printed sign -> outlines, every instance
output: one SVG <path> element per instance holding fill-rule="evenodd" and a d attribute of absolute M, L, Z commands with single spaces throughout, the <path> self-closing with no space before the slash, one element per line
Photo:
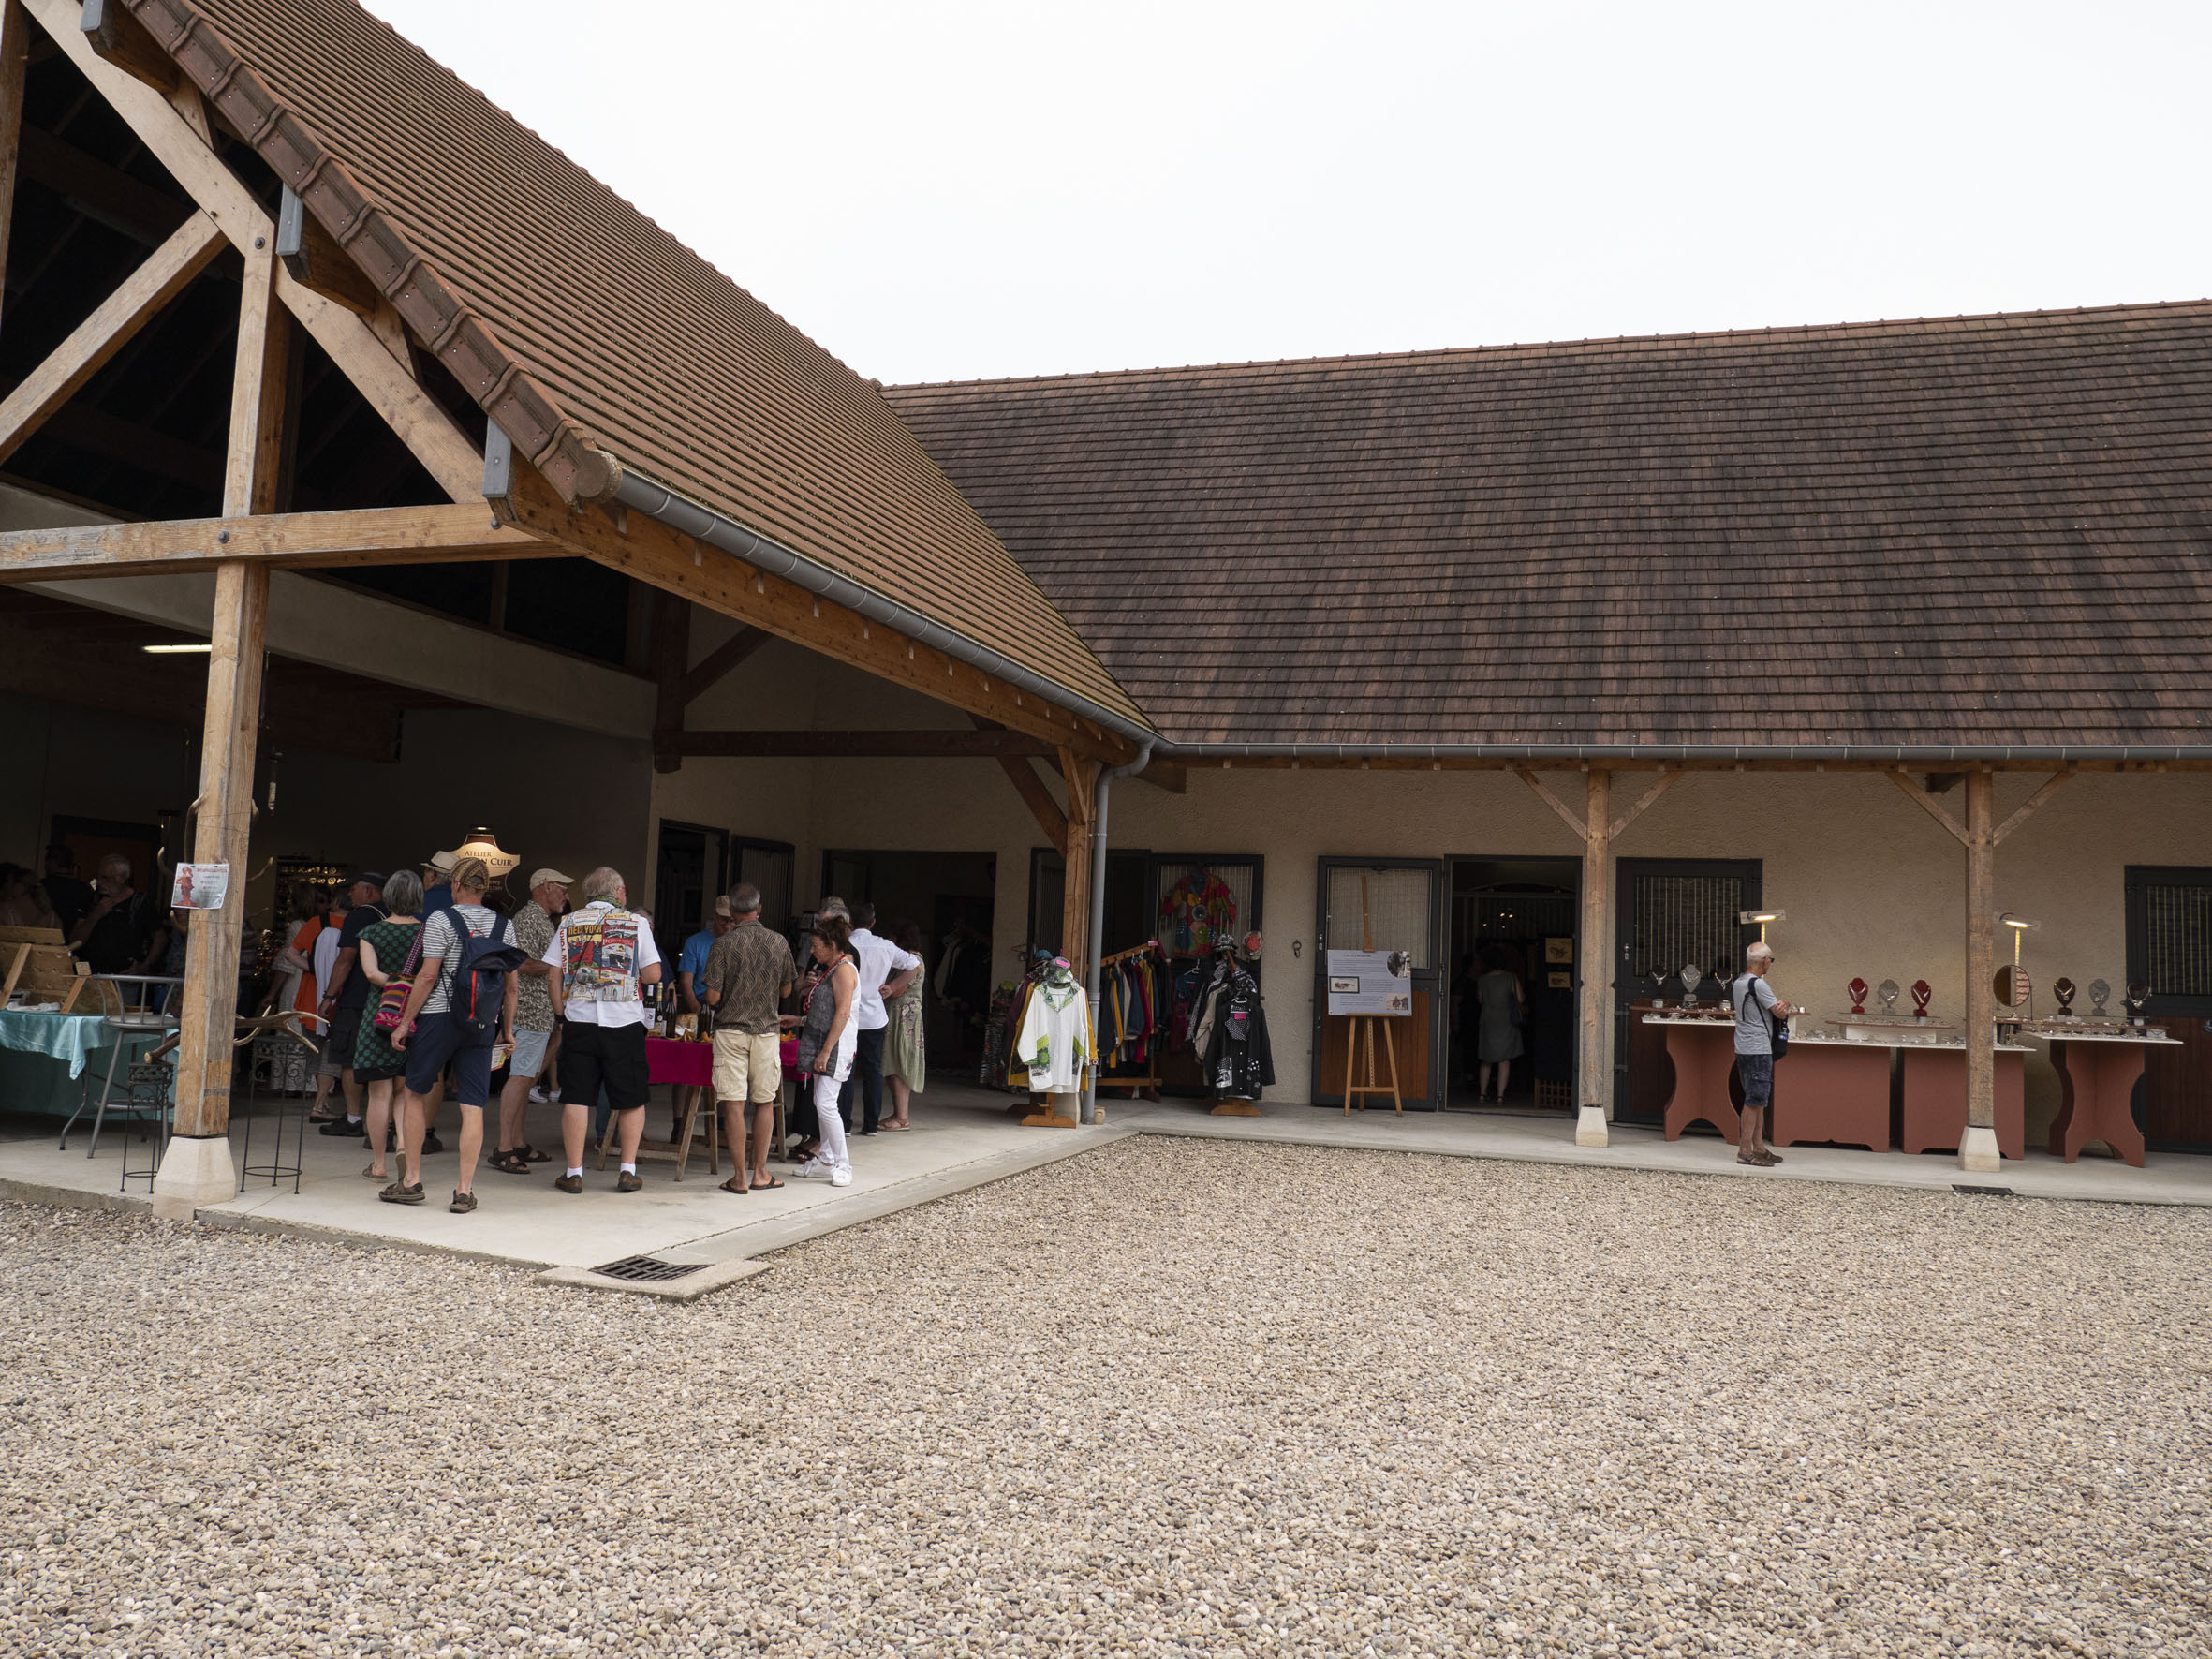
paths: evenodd
<path fill-rule="evenodd" d="M 1406 952 L 1331 950 L 1327 954 L 1329 985 L 1328 1010 L 1329 1015 L 1410 1015 L 1412 1010 L 1409 957 Z"/>
<path fill-rule="evenodd" d="M 1573 939 L 1570 938 L 1546 938 L 1544 961 L 1548 965 L 1571 964 L 1573 960 Z"/>
<path fill-rule="evenodd" d="M 182 864 L 176 867 L 170 903 L 172 908 L 187 910 L 220 910 L 226 902 L 230 866 L 224 864 Z"/>

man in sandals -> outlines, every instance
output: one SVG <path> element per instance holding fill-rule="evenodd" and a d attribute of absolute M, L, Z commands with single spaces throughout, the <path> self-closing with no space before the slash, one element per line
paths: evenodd
<path fill-rule="evenodd" d="M 733 926 L 715 940 L 695 985 L 700 1000 L 715 1011 L 713 1082 L 735 1170 L 724 1189 L 735 1193 L 782 1185 L 767 1174 L 766 1163 L 774 1104 L 781 1088 L 779 1004 L 790 993 L 797 973 L 789 941 L 761 924 L 761 893 L 750 883 L 741 883 L 727 897 Z M 745 1116 L 750 1104 L 750 1172 L 748 1178 Z"/>
<path fill-rule="evenodd" d="M 1783 1161 L 1762 1144 L 1764 1114 L 1771 1104 L 1775 1065 L 1770 1015 L 1787 1019 L 1795 1011 L 1768 985 L 1765 978 L 1775 955 L 1765 941 L 1751 944 L 1747 954 L 1747 972 L 1731 984 L 1731 1000 L 1735 1011 L 1734 1042 L 1737 1073 L 1743 1086 L 1745 1104 L 1741 1117 L 1739 1163 L 1768 1168 Z"/>

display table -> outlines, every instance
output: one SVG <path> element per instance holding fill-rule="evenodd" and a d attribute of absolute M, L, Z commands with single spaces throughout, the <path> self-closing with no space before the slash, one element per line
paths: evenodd
<path fill-rule="evenodd" d="M 1676 1140 L 1690 1124 L 1702 1120 L 1710 1123 L 1732 1144 L 1740 1138 L 1740 1118 L 1730 1093 L 1730 1078 L 1734 1067 L 1733 1019 L 1646 1014 L 1643 1023 L 1663 1029 L 1667 1056 L 1674 1068 L 1674 1085 L 1663 1111 L 1665 1139 Z"/>
<path fill-rule="evenodd" d="M 0 1008 L 0 1110 L 66 1118 L 74 1111 L 83 1093 L 81 1079 L 90 1063 L 96 1077 L 104 1074 L 116 1036 L 102 1014 L 66 1015 Z"/>
<path fill-rule="evenodd" d="M 1963 1044 L 1904 1045 L 1902 1068 L 1902 1148 L 1908 1155 L 1932 1150 L 1955 1151 L 1961 1144 L 1967 1125 L 1967 1058 Z M 2023 1045 L 1998 1044 L 1995 1050 L 1995 1131 L 2001 1157 L 2017 1161 L 2025 1156 L 2024 1105 L 2026 1057 L 2031 1051 Z"/>
<path fill-rule="evenodd" d="M 713 1043 L 652 1037 L 646 1043 L 649 1069 L 649 1080 L 652 1084 L 688 1088 L 712 1087 Z"/>
<path fill-rule="evenodd" d="M 2117 1156 L 2135 1168 L 2145 1164 L 2145 1141 L 2132 1118 L 2132 1092 L 2144 1071 L 2147 1049 L 2155 1044 L 2181 1044 L 2158 1028 L 2142 1028 L 2143 1034 L 2083 1034 L 2061 1037 L 2044 1031 L 2052 1060 L 2062 1084 L 2062 1106 L 2049 1132 L 2049 1150 L 2075 1163 L 2087 1141 L 2101 1141 Z"/>
<path fill-rule="evenodd" d="M 694 1149 L 697 1118 L 703 1099 L 707 1106 L 706 1150 L 712 1174 L 718 1174 L 718 1115 L 711 1099 L 714 1047 L 712 1042 L 648 1037 L 646 1041 L 650 1084 L 673 1088 L 674 1122 L 671 1137 L 666 1144 L 641 1142 L 638 1150 L 641 1161 L 651 1159 L 673 1162 L 676 1165 L 674 1178 L 681 1182 Z M 598 1150 L 597 1167 L 603 1169 L 617 1134 L 619 1114 L 611 1114 Z"/>
<path fill-rule="evenodd" d="M 1771 1142 L 1781 1148 L 1813 1141 L 1861 1146 L 1884 1152 L 1890 1148 L 1890 1057 L 1896 1041 L 1792 1034 L 1786 1055 L 1776 1067 Z"/>

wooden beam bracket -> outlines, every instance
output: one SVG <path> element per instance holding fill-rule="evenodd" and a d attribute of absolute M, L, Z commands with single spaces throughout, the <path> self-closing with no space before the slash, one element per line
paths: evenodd
<path fill-rule="evenodd" d="M 1969 833 L 1936 798 L 1912 780 L 1903 768 L 1891 768 L 1883 772 L 1898 789 L 1922 807 L 1963 845 L 1972 845 Z"/>
<path fill-rule="evenodd" d="M 1999 844 L 2027 821 L 2073 778 L 2074 774 L 2072 769 L 2055 774 L 2041 786 L 2013 813 L 1995 829 L 1991 837 L 1991 845 Z"/>
<path fill-rule="evenodd" d="M 1667 770 L 1662 772 L 1655 784 L 1621 817 L 1613 821 L 1608 831 L 1608 839 L 1616 838 L 1649 807 L 1656 803 L 1681 776 L 1679 770 Z"/>
<path fill-rule="evenodd" d="M 1526 767 L 1513 767 L 1514 774 L 1541 800 L 1550 807 L 1575 835 L 1578 840 L 1587 843 L 1591 830 L 1581 815 L 1572 810 L 1541 781 L 1532 769 Z"/>

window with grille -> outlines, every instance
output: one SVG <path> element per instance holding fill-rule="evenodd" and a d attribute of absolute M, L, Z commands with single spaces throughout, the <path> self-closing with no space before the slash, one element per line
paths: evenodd
<path fill-rule="evenodd" d="M 1429 868 L 1365 868 L 1332 865 L 1328 871 L 1326 949 L 1335 950 L 1407 951 L 1414 969 L 1424 970 L 1435 966 L 1431 947 L 1437 873 Z"/>
<path fill-rule="evenodd" d="M 2131 867 L 2126 871 L 2128 978 L 2149 985 L 2154 1012 L 2174 1015 L 2212 1014 L 2212 867 Z"/>
<path fill-rule="evenodd" d="M 1747 908 L 1742 877 L 1732 875 L 1639 874 L 1633 883 L 1634 916 L 1632 967 L 1638 978 L 1674 975 L 1687 964 L 1697 963 L 1708 973 L 1726 978 L 1736 972 L 1740 934 L 1739 912 Z"/>

